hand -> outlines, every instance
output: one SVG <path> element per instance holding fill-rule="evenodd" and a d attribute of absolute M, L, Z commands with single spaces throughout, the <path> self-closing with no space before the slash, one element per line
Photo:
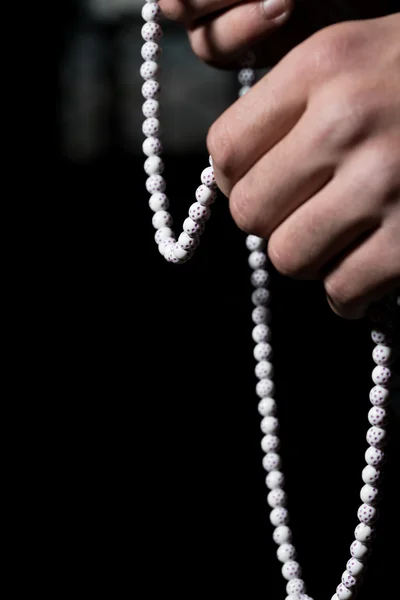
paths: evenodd
<path fill-rule="evenodd" d="M 289 0 L 270 0 L 264 4 L 259 0 L 248 0 L 240 2 L 236 0 L 160 0 L 159 4 L 165 16 L 183 23 L 187 30 L 189 39 L 194 53 L 204 61 L 215 66 L 231 68 L 237 68 L 237 60 L 243 53 L 251 48 L 256 54 L 256 66 L 271 66 L 280 60 L 288 51 L 320 29 L 336 22 L 357 18 L 377 17 L 385 14 L 387 0 L 382 0 L 378 3 L 374 0 Z"/>
<path fill-rule="evenodd" d="M 219 187 L 229 197 L 231 214 L 238 226 L 245 231 L 268 239 L 268 255 L 279 272 L 290 277 L 322 280 L 333 309 L 342 316 L 352 318 L 363 316 L 369 304 L 377 301 L 400 285 L 400 36 L 400 13 L 388 17 L 334 25 L 317 33 L 293 50 L 246 94 L 234 103 L 211 127 L 207 141 Z"/>

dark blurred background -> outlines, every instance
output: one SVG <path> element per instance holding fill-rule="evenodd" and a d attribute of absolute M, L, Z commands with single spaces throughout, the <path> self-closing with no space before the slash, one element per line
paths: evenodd
<path fill-rule="evenodd" d="M 217 200 L 194 260 L 181 266 L 167 264 L 155 246 L 143 168 L 140 58 L 141 1 L 135 0 L 78 0 L 60 5 L 60 33 L 57 49 L 57 92 L 54 154 L 52 161 L 57 186 L 52 233 L 61 251 L 50 274 L 55 283 L 48 309 L 54 312 L 54 346 L 62 349 L 62 361 L 55 360 L 54 378 L 69 442 L 57 467 L 60 480 L 54 537 L 64 556 L 54 570 L 53 599 L 97 592 L 108 598 L 152 598 L 160 594 L 183 598 L 239 595 L 249 600 L 285 598 L 285 584 L 280 573 L 266 499 L 254 370 L 249 274 L 245 236 L 233 223 L 225 197 Z M 330 600 L 345 568 L 357 520 L 368 420 L 372 344 L 367 321 L 346 322 L 330 312 L 320 283 L 291 281 L 271 269 L 273 347 L 283 455 L 294 539 L 313 600 Z M 186 216 L 208 158 L 205 142 L 208 127 L 237 96 L 236 74 L 206 67 L 192 54 L 183 29 L 174 23 L 163 22 L 162 113 L 165 173 L 176 231 Z M 381 600 L 397 587 L 398 500 L 399 413 L 395 414 L 378 534 L 360 600 Z"/>

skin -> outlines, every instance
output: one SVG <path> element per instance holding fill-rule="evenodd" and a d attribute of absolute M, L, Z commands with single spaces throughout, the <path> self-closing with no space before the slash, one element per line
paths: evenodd
<path fill-rule="evenodd" d="M 268 256 L 279 272 L 290 277 L 322 280 L 332 310 L 346 318 L 362 318 L 369 306 L 400 286 L 400 13 L 327 25 L 332 20 L 340 20 L 341 1 L 326 4 L 336 10 L 323 13 L 324 26 L 318 30 L 319 12 L 307 35 L 304 18 L 295 19 L 297 7 L 288 1 L 288 12 L 283 18 L 260 24 L 260 3 L 229 4 L 229 0 L 189 0 L 161 0 L 160 5 L 166 14 L 184 21 L 193 49 L 200 58 L 218 66 L 232 66 L 244 48 L 254 47 L 269 65 L 275 55 L 277 63 L 250 91 L 232 105 L 210 128 L 207 141 L 219 187 L 229 199 L 230 211 L 237 225 L 245 231 L 268 239 Z M 370 16 L 369 2 L 363 2 L 362 17 Z M 313 8 L 313 1 L 304 0 L 302 10 Z M 359 12 L 358 2 L 342 4 Z M 292 35 L 292 49 L 287 42 Z"/>

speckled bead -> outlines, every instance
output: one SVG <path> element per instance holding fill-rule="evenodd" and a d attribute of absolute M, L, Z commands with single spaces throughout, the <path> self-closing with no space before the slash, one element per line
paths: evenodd
<path fill-rule="evenodd" d="M 240 97 L 244 96 L 249 90 L 250 92 L 251 86 L 243 86 L 239 89 L 238 96 Z"/>
<path fill-rule="evenodd" d="M 187 233 L 183 231 L 179 236 L 178 241 L 179 245 L 184 249 L 188 251 L 194 250 L 199 244 L 200 238 L 198 237 L 190 237 Z"/>
<path fill-rule="evenodd" d="M 365 484 L 360 491 L 360 497 L 363 503 L 366 505 L 374 506 L 380 502 L 381 496 L 380 490 L 376 487 L 369 484 Z M 371 524 L 375 521 L 371 520 L 367 520 L 361 517 L 359 513 L 358 517 L 361 522 L 372 525 Z M 358 509 L 360 513 L 361 510 L 364 505 Z M 375 519 L 376 521 L 377 515 Z"/>
<path fill-rule="evenodd" d="M 173 230 L 169 227 L 162 227 L 157 230 L 154 237 L 155 241 L 157 245 L 161 243 L 161 241 L 162 241 L 168 238 L 174 238 L 174 234 Z"/>
<path fill-rule="evenodd" d="M 146 22 L 141 29 L 141 34 L 142 38 L 146 41 L 158 42 L 162 36 L 162 30 L 159 24 L 154 22 Z"/>
<path fill-rule="evenodd" d="M 204 229 L 204 225 L 202 223 L 198 223 L 189 217 L 187 217 L 184 221 L 183 225 L 183 229 L 185 233 L 186 233 L 191 237 L 199 236 L 203 233 Z"/>
<path fill-rule="evenodd" d="M 151 194 L 153 194 L 157 192 L 164 192 L 164 191 L 166 187 L 166 182 L 164 178 L 160 175 L 156 174 L 149 176 L 146 181 L 146 187 L 147 191 Z"/>
<path fill-rule="evenodd" d="M 391 371 L 388 367 L 377 365 L 372 372 L 372 378 L 373 382 L 377 385 L 387 386 L 390 382 L 391 378 Z"/>
<path fill-rule="evenodd" d="M 142 108 L 143 115 L 147 118 L 156 117 L 158 117 L 160 113 L 160 103 L 156 100 L 152 99 L 148 99 L 143 103 Z"/>
<path fill-rule="evenodd" d="M 146 61 L 141 65 L 140 70 L 140 74 L 142 78 L 146 80 L 153 79 L 157 78 L 158 75 L 160 70 L 160 67 L 158 63 L 154 61 Z"/>
<path fill-rule="evenodd" d="M 283 564 L 282 571 L 281 571 L 284 578 L 288 580 L 295 579 L 299 578 L 301 575 L 301 568 L 298 562 L 296 561 L 290 560 Z"/>
<path fill-rule="evenodd" d="M 269 452 L 263 457 L 262 462 L 263 467 L 266 471 L 279 470 L 281 467 L 282 463 L 280 455 L 274 452 Z"/>
<path fill-rule="evenodd" d="M 387 444 L 388 440 L 388 435 L 386 429 L 379 427 L 373 426 L 368 429 L 366 438 L 368 443 L 372 446 L 379 448 L 383 447 Z"/>
<path fill-rule="evenodd" d="M 259 381 L 256 385 L 256 389 L 255 390 L 257 395 L 261 398 L 267 397 L 273 395 L 275 386 L 274 387 L 274 383 L 271 379 L 265 378 Z"/>
<path fill-rule="evenodd" d="M 276 544 L 280 545 L 284 543 L 289 543 L 292 541 L 292 537 L 293 537 L 291 529 L 286 525 L 278 525 L 274 530 L 273 535 L 273 539 Z"/>
<path fill-rule="evenodd" d="M 376 344 L 389 345 L 392 343 L 392 337 L 385 332 L 382 331 L 377 329 L 372 329 L 371 334 L 372 339 Z"/>
<path fill-rule="evenodd" d="M 260 415 L 264 417 L 267 416 L 272 416 L 276 415 L 277 411 L 277 405 L 276 401 L 272 398 L 271 397 L 267 397 L 260 400 L 260 401 L 257 408 Z"/>
<path fill-rule="evenodd" d="M 353 578 L 358 579 L 363 575 L 365 569 L 365 565 L 360 561 L 355 558 L 350 558 L 352 559 L 349 559 L 346 565 L 346 570 Z"/>
<path fill-rule="evenodd" d="M 289 514 L 286 508 L 282 507 L 275 507 L 277 508 L 273 508 L 270 514 L 270 520 L 272 525 L 276 527 L 283 525 L 287 525 L 289 521 Z"/>
<path fill-rule="evenodd" d="M 385 409 L 381 407 L 373 406 L 368 413 L 368 419 L 371 425 L 379 427 L 386 424 L 388 420 L 388 415 Z"/>
<path fill-rule="evenodd" d="M 198 202 L 195 202 L 190 206 L 189 211 L 189 217 L 194 221 L 198 223 L 202 223 L 206 222 L 209 218 L 211 213 L 209 207 L 203 205 Z"/>
<path fill-rule="evenodd" d="M 204 169 L 201 174 L 201 182 L 208 187 L 214 189 L 216 188 L 216 184 L 214 172 L 212 165 Z"/>
<path fill-rule="evenodd" d="M 172 216 L 166 211 L 165 210 L 161 210 L 156 212 L 155 212 L 152 218 L 152 221 L 153 227 L 157 229 L 171 226 L 173 222 Z"/>
<path fill-rule="evenodd" d="M 339 600 L 337 593 L 336 593 L 332 596 L 331 600 Z"/>
<path fill-rule="evenodd" d="M 377 520 L 379 515 L 379 511 L 373 506 L 363 503 L 359 508 L 357 513 L 358 519 L 362 522 L 366 524 L 374 524 Z"/>
<path fill-rule="evenodd" d="M 365 544 L 373 540 L 375 536 L 375 529 L 365 523 L 361 523 L 357 525 L 354 533 L 356 540 L 364 544 Z M 348 566 L 347 565 L 347 569 L 350 570 Z"/>
<path fill-rule="evenodd" d="M 260 269 L 264 267 L 267 263 L 267 258 L 265 253 L 261 251 L 254 251 L 252 252 L 251 252 L 248 258 L 248 263 L 251 269 Z"/>
<path fill-rule="evenodd" d="M 264 249 L 266 245 L 266 241 L 264 239 L 254 235 L 248 235 L 246 238 L 246 246 L 249 251 L 253 251 L 260 250 Z"/>
<path fill-rule="evenodd" d="M 144 60 L 152 60 L 156 61 L 160 58 L 162 51 L 161 47 L 156 43 L 151 41 L 149 41 L 144 43 L 141 49 L 141 55 Z"/>
<path fill-rule="evenodd" d="M 269 303 L 270 295 L 270 291 L 264 288 L 259 288 L 255 290 L 254 290 L 251 296 L 251 300 L 254 305 L 257 306 L 265 306 Z"/>
<path fill-rule="evenodd" d="M 149 201 L 149 207 L 155 212 L 160 210 L 164 210 L 166 211 L 169 207 L 169 201 L 166 195 L 162 192 L 156 192 L 150 196 Z M 156 157 L 151 157 L 154 158 L 158 158 Z"/>
<path fill-rule="evenodd" d="M 154 117 L 150 117 L 150 118 L 145 119 L 142 125 L 142 133 L 148 137 L 157 137 L 160 133 L 160 123 L 158 119 Z"/>
<path fill-rule="evenodd" d="M 262 438 L 261 442 L 261 446 L 263 451 L 267 453 L 274 452 L 275 452 L 279 449 L 280 445 L 280 441 L 278 437 L 272 434 L 267 434 Z"/>
<path fill-rule="evenodd" d="M 251 275 L 250 280 L 253 286 L 256 287 L 262 287 L 266 285 L 269 279 L 269 275 L 267 271 L 264 269 L 255 269 Z"/>
<path fill-rule="evenodd" d="M 365 560 L 369 556 L 370 552 L 370 550 L 368 546 L 357 540 L 356 540 L 351 543 L 350 550 L 351 556 L 361 561 Z"/>
<path fill-rule="evenodd" d="M 388 346 L 378 344 L 374 349 L 372 355 L 373 361 L 378 365 L 386 366 L 391 364 L 393 360 L 393 354 L 392 349 Z"/>
<path fill-rule="evenodd" d="M 283 543 L 285 544 L 280 545 L 277 550 L 277 557 L 280 562 L 284 563 L 290 560 L 294 560 L 296 557 L 296 550 L 294 546 L 292 544 L 288 543 Z"/>
<path fill-rule="evenodd" d="M 304 594 L 300 594 L 300 600 L 312 600 L 314 599 L 309 596 L 310 595 Z"/>
<path fill-rule="evenodd" d="M 390 401 L 390 393 L 388 389 L 380 385 L 376 385 L 371 389 L 369 394 L 369 398 L 372 404 L 376 406 L 387 406 Z"/>
<path fill-rule="evenodd" d="M 304 594 L 306 590 L 305 582 L 302 579 L 298 578 L 294 578 L 289 581 L 286 586 L 286 593 L 289 594 L 297 593 L 298 594 Z"/>
<path fill-rule="evenodd" d="M 373 466 L 368 464 L 364 468 L 362 472 L 362 478 L 365 484 L 372 484 L 376 483 L 380 481 L 382 475 L 381 471 L 376 468 Z"/>
<path fill-rule="evenodd" d="M 175 243 L 173 247 L 173 250 L 176 257 L 179 261 L 183 261 L 189 257 L 191 256 L 191 251 L 188 251 L 182 248 L 179 244 L 180 243 Z"/>
<path fill-rule="evenodd" d="M 294 593 L 295 594 L 290 594 L 287 596 L 286 596 L 285 600 L 301 600 L 301 598 L 300 594 Z"/>
<path fill-rule="evenodd" d="M 262 419 L 260 426 L 261 430 L 265 435 L 270 434 L 274 434 L 278 432 L 279 428 L 279 422 L 277 418 L 273 416 L 267 416 Z"/>
<path fill-rule="evenodd" d="M 269 343 L 263 342 L 257 344 L 254 348 L 253 353 L 254 357 L 257 361 L 268 360 L 272 355 L 272 349 Z"/>
<path fill-rule="evenodd" d="M 159 3 L 147 3 L 142 7 L 141 14 L 141 15 L 144 20 L 148 22 L 157 22 L 160 20 L 161 14 L 161 10 L 158 4 Z"/>
<path fill-rule="evenodd" d="M 284 475 L 281 471 L 276 470 L 269 472 L 268 475 L 267 474 L 265 481 L 267 487 L 272 490 L 275 489 L 284 487 L 285 479 Z"/>
<path fill-rule="evenodd" d="M 180 262 L 178 258 L 176 256 L 174 250 L 174 246 L 170 246 L 167 250 L 164 255 L 164 258 L 168 261 L 166 262 L 174 263 L 176 263 L 175 264 Z"/>
<path fill-rule="evenodd" d="M 287 502 L 287 497 L 286 493 L 283 489 L 279 488 L 277 488 L 272 490 L 268 493 L 267 500 L 268 503 L 271 508 L 283 507 L 286 506 Z"/>
<path fill-rule="evenodd" d="M 214 203 L 217 196 L 217 192 L 206 185 L 202 184 L 196 190 L 195 195 L 197 202 L 205 206 L 208 206 Z"/>
<path fill-rule="evenodd" d="M 262 323 L 260 323 L 255 326 L 252 331 L 252 338 L 256 344 L 263 342 L 267 342 L 270 340 L 271 336 L 271 332 L 270 328 L 266 325 Z"/>
<path fill-rule="evenodd" d="M 238 79 L 239 83 L 243 86 L 252 86 L 254 83 L 256 79 L 256 75 L 253 69 L 249 68 L 244 68 L 238 71 Z"/>
<path fill-rule="evenodd" d="M 385 463 L 386 459 L 385 453 L 380 449 L 370 446 L 365 453 L 365 459 L 368 464 L 378 468 Z"/>
<path fill-rule="evenodd" d="M 342 583 L 340 583 L 336 589 L 336 593 L 338 597 L 339 600 L 352 600 L 354 597 L 354 592 L 350 589 L 349 589 Z"/>
<path fill-rule="evenodd" d="M 150 176 L 150 175 L 154 175 L 156 174 L 161 175 L 164 170 L 164 163 L 162 159 L 158 156 L 152 155 L 154 156 L 149 156 L 146 160 L 144 164 L 144 169 L 146 173 Z"/>
<path fill-rule="evenodd" d="M 271 316 L 270 310 L 265 306 L 257 306 L 253 309 L 252 314 L 252 321 L 257 324 L 262 324 L 260 323 L 266 324 L 270 322 L 270 318 Z"/>
<path fill-rule="evenodd" d="M 161 255 L 165 257 L 166 253 L 169 252 L 170 248 L 177 242 L 174 238 L 166 238 L 159 243 L 158 249 Z"/>
<path fill-rule="evenodd" d="M 160 83 L 157 81 L 152 79 L 144 82 L 141 89 L 142 94 L 144 98 L 148 99 L 157 100 L 159 97 L 161 89 Z"/>
<path fill-rule="evenodd" d="M 145 155 L 150 156 L 156 155 L 157 156 L 161 154 L 162 152 L 162 145 L 159 139 L 155 137 L 147 137 L 144 141 L 142 145 L 142 148 Z"/>
<path fill-rule="evenodd" d="M 258 379 L 268 378 L 272 378 L 274 370 L 271 362 L 265 360 L 261 360 L 263 361 L 258 362 L 255 368 L 255 374 Z"/>

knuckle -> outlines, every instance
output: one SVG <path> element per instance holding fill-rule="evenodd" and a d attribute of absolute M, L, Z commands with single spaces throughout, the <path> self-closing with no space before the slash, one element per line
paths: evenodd
<path fill-rule="evenodd" d="M 307 70 L 314 80 L 326 80 L 343 68 L 343 64 L 348 63 L 354 55 L 354 52 L 357 47 L 359 35 L 357 30 L 352 26 L 345 23 L 339 23 L 327 27 L 317 32 L 310 37 L 307 44 L 307 53 L 305 58 L 305 62 Z"/>
<path fill-rule="evenodd" d="M 208 132 L 206 143 L 209 154 L 212 156 L 214 166 L 218 169 L 221 174 L 227 178 L 229 178 L 234 169 L 235 151 L 230 133 L 224 117 L 221 117 L 213 123 Z"/>

